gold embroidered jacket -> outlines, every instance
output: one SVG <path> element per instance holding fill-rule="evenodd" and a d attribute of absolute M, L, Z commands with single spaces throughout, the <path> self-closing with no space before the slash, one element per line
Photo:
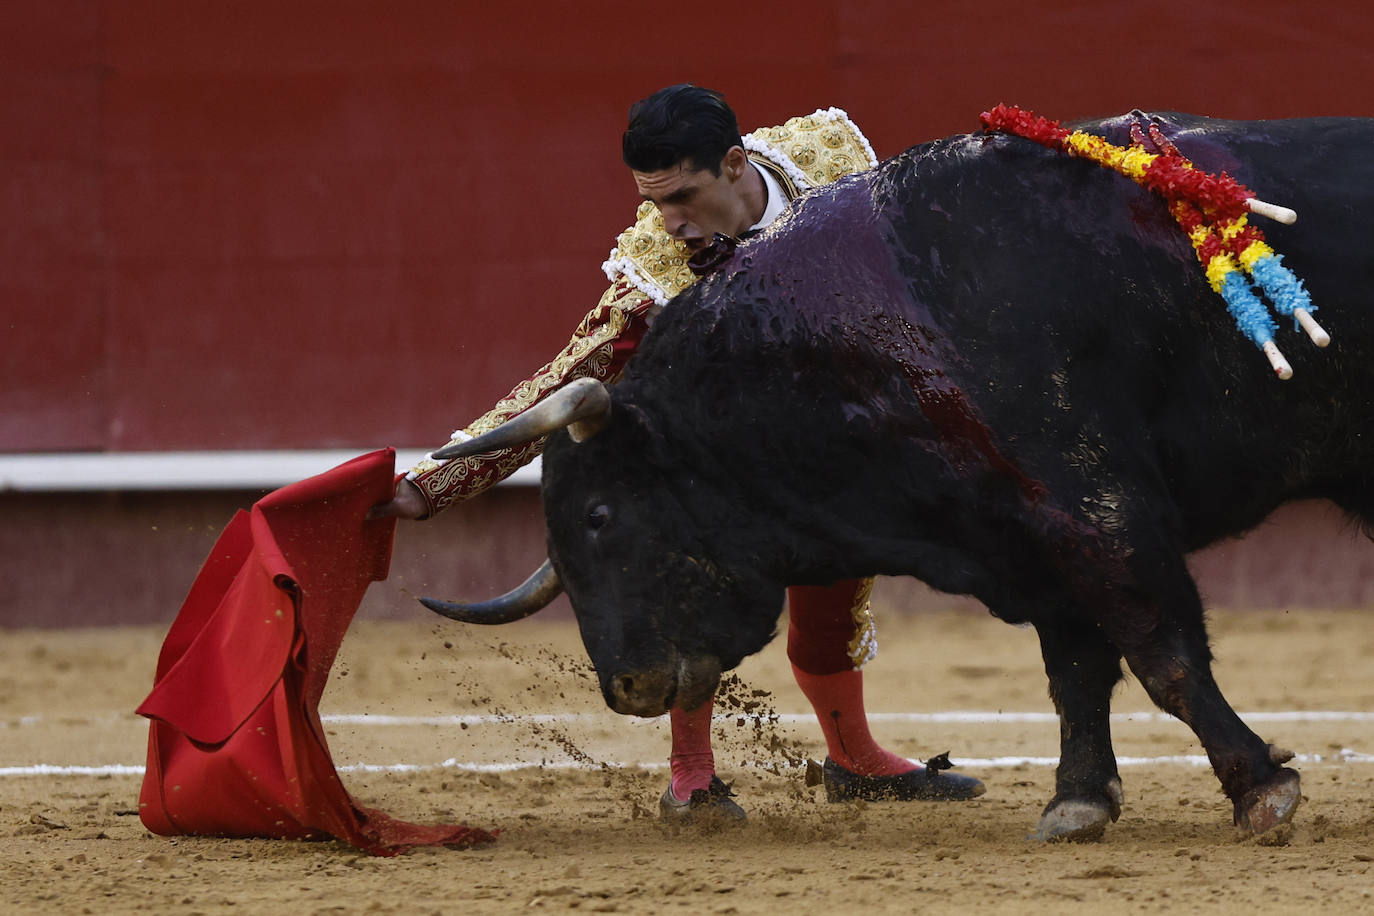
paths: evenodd
<path fill-rule="evenodd" d="M 454 434 L 451 441 L 461 441 L 493 429 L 569 381 L 588 376 L 607 382 L 615 381 L 647 328 L 646 314 L 655 304 L 663 305 L 696 280 L 686 264 L 691 253 L 667 234 L 660 212 L 647 201 L 639 206 L 635 223 L 622 232 L 603 267 L 611 284 L 596 306 L 581 322 L 568 345 L 549 363 L 517 386 L 488 412 Z M 741 138 L 752 161 L 769 170 L 790 200 L 800 193 L 878 164 L 867 139 L 842 110 L 833 108 L 789 120 L 782 125 L 758 130 Z M 439 463 L 427 456 L 406 474 L 424 494 L 431 516 L 490 487 L 540 455 L 545 441 L 541 440 L 519 447 Z"/>

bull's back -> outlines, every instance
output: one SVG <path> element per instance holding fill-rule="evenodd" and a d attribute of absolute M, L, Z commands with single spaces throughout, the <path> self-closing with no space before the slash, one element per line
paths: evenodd
<path fill-rule="evenodd" d="M 1168 114 L 1164 130 L 1200 168 L 1228 172 L 1263 199 L 1295 208 L 1300 219 L 1291 227 L 1252 217 L 1307 288 L 1335 342 L 1321 351 L 1281 316 L 1276 340 L 1295 368 L 1293 380 L 1279 381 L 1258 349 L 1239 332 L 1185 237 L 1158 196 L 1094 164 L 1050 152 L 1016 137 L 968 138 L 913 151 L 909 163 L 893 162 L 889 179 L 906 193 L 893 213 L 894 251 L 911 281 L 908 310 L 933 325 L 947 348 L 945 360 L 1011 455 L 1046 476 L 1084 463 L 1094 440 L 1105 444 L 1096 473 L 1153 473 L 1176 505 L 1192 548 L 1255 524 L 1281 500 L 1355 487 L 1374 459 L 1374 442 L 1360 431 L 1374 429 L 1374 323 L 1367 314 L 1374 242 L 1366 215 L 1374 211 L 1374 158 L 1363 154 L 1374 142 L 1374 120 L 1326 119 L 1238 123 Z M 1130 119 L 1114 119 L 1087 129 L 1127 144 Z M 941 269 L 916 268 L 921 252 Z"/>

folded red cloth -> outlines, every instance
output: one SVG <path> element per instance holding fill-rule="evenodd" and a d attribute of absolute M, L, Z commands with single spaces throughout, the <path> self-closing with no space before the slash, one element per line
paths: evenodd
<path fill-rule="evenodd" d="M 139 801 L 142 823 L 154 833 L 307 839 L 333 836 L 375 855 L 394 855 L 419 845 L 468 845 L 493 839 L 494 833 L 461 825 L 415 825 L 356 804 L 339 782 L 317 709 L 333 662 L 369 582 L 388 576 L 395 519 L 365 520 L 368 508 L 390 497 L 394 483 L 394 451 L 387 449 L 364 455 L 323 474 L 277 490 L 233 517 L 208 556 L 163 644 L 152 691 L 137 711 L 151 719 L 147 767 Z"/>

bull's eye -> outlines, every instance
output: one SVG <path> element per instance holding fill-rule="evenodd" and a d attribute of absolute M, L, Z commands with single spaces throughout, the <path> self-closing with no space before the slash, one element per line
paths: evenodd
<path fill-rule="evenodd" d="M 598 505 L 590 510 L 587 517 L 587 524 L 590 529 L 595 530 L 602 528 L 610 519 L 610 510 L 608 506 L 604 505 Z"/>

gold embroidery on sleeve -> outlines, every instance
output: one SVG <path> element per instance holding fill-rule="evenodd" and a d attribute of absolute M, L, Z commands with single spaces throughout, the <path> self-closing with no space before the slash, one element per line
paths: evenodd
<path fill-rule="evenodd" d="M 570 342 L 560 354 L 531 378 L 520 383 L 488 412 L 467 426 L 452 442 L 474 437 L 490 430 L 523 411 L 555 389 L 577 378 L 592 377 L 608 382 L 613 382 L 614 343 L 625 331 L 631 320 L 653 303 L 641 293 L 616 283 L 604 293 L 597 307 L 584 318 Z M 542 453 L 546 441 L 542 438 L 520 447 L 441 462 L 425 459 L 415 465 L 413 482 L 419 487 L 429 503 L 432 514 L 442 511 L 454 502 L 480 493 L 507 477 Z"/>
<path fill-rule="evenodd" d="M 871 597 L 875 582 L 873 577 L 864 580 L 855 596 L 855 601 L 851 611 L 855 624 L 855 634 L 848 645 L 848 654 L 856 670 L 861 668 L 876 657 L 877 649 L 876 625 L 871 608 Z"/>

